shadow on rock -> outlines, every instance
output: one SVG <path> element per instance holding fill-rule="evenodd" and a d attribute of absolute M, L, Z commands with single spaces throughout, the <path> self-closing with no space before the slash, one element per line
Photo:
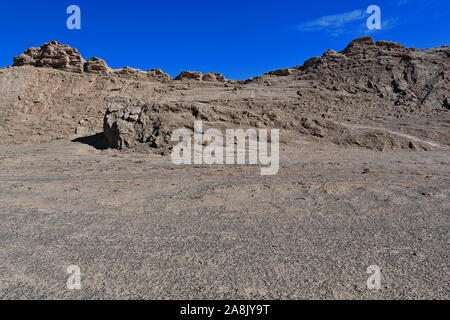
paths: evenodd
<path fill-rule="evenodd" d="M 77 138 L 71 141 L 73 142 L 82 143 L 82 144 L 86 144 L 95 148 L 95 149 L 102 150 L 108 149 L 108 143 L 103 133 L 97 133 L 97 134 L 89 136 Z"/>

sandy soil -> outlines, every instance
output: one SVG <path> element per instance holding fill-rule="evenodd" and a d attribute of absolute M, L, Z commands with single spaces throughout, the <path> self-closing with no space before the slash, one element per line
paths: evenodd
<path fill-rule="evenodd" d="M 383 153 L 358 149 L 329 149 L 324 151 L 295 147 L 284 147 L 279 175 L 262 177 L 257 166 L 216 166 L 176 167 L 165 157 L 149 154 L 99 150 L 85 144 L 60 140 L 51 143 L 0 147 L 0 299 L 47 299 L 51 298 L 98 299 L 140 298 L 153 299 L 252 299 L 256 298 L 287 299 L 449 299 L 449 271 L 450 153 L 448 149 L 426 152 L 397 151 Z M 368 291 L 366 268 L 376 264 L 382 268 L 382 290 Z M 82 289 L 74 291 L 66 289 L 68 265 L 80 265 Z"/>

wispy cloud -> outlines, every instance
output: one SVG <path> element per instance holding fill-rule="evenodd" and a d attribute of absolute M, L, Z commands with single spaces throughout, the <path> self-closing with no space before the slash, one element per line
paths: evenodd
<path fill-rule="evenodd" d="M 333 37 L 337 37 L 345 34 L 366 35 L 377 33 L 389 30 L 395 27 L 399 24 L 399 18 L 385 18 L 382 16 L 381 24 L 382 28 L 379 30 L 374 29 L 372 30 L 367 28 L 366 21 L 370 14 L 365 11 L 367 10 L 356 10 L 339 14 L 324 16 L 317 19 L 305 22 L 297 26 L 297 30 L 302 32 L 315 31 L 321 31 L 326 32 Z M 406 2 L 409 0 L 397 0 L 398 3 L 402 2 Z"/>
<path fill-rule="evenodd" d="M 365 11 L 359 10 L 356 10 L 348 12 L 334 15 L 324 16 L 314 20 L 303 23 L 298 26 L 298 31 L 315 31 L 327 29 L 331 32 L 336 32 L 340 30 L 345 25 L 355 21 L 363 19 L 366 15 Z"/>

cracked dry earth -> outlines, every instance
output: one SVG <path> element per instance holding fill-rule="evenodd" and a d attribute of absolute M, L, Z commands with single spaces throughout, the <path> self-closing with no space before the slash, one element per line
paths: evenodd
<path fill-rule="evenodd" d="M 449 299 L 449 262 L 450 162 L 448 149 L 424 152 L 394 151 L 381 153 L 368 150 L 329 148 L 314 151 L 307 146 L 282 146 L 280 173 L 275 176 L 261 176 L 257 166 L 218 166 L 176 167 L 165 157 L 144 153 L 125 153 L 114 150 L 97 150 L 90 146 L 65 140 L 60 140 L 42 144 L 0 147 L 0 299 L 110 299 L 133 298 L 160 299 L 266 299 Z M 382 290 L 368 291 L 366 269 L 371 265 L 379 265 L 382 273 Z M 66 287 L 68 265 L 80 265 L 82 290 L 70 291 Z"/>

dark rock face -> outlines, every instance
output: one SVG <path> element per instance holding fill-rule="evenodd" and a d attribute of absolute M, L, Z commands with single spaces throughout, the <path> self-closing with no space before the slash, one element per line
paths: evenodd
<path fill-rule="evenodd" d="M 62 44 L 56 41 L 52 41 L 37 48 L 30 48 L 20 55 L 14 58 L 14 66 L 24 66 L 28 65 L 38 67 L 43 67 L 50 68 L 72 72 L 81 73 L 84 71 L 84 60 L 79 53 L 77 49 Z"/>
<path fill-rule="evenodd" d="M 444 107 L 450 110 L 450 98 L 446 97 L 444 101 Z"/>

